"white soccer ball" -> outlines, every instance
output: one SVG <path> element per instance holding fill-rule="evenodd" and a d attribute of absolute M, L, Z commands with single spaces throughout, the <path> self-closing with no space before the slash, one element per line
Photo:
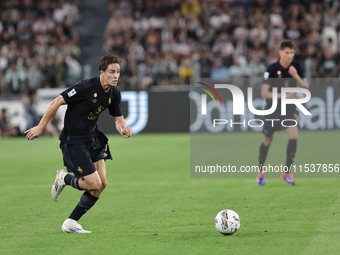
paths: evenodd
<path fill-rule="evenodd" d="M 234 234 L 240 227 L 241 223 L 239 215 L 234 211 L 229 209 L 226 209 L 221 211 L 216 215 L 215 220 L 215 226 L 218 231 L 223 234 L 228 235 Z"/>

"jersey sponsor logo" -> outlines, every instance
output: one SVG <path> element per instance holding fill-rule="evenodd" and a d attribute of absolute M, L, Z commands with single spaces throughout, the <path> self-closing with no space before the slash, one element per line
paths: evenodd
<path fill-rule="evenodd" d="M 69 97 L 71 97 L 75 95 L 77 93 L 75 89 L 72 89 L 71 91 L 67 93 Z"/>
<path fill-rule="evenodd" d="M 92 120 L 97 119 L 102 111 L 106 109 L 105 108 L 104 106 L 100 106 L 96 109 L 95 113 L 91 112 L 90 113 L 88 117 L 89 120 Z"/>
<path fill-rule="evenodd" d="M 268 80 L 269 76 L 269 72 L 265 72 L 263 78 L 264 80 Z"/>

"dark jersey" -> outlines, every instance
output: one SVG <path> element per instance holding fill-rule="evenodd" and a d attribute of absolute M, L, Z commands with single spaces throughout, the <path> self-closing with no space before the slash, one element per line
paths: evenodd
<path fill-rule="evenodd" d="M 87 140 L 93 138 L 96 134 L 97 130 L 96 128 L 99 115 L 108 107 L 110 115 L 115 116 L 122 116 L 121 105 L 121 95 L 119 90 L 117 87 L 113 87 L 107 92 L 105 92 L 100 83 L 99 77 L 98 77 L 88 79 L 79 81 L 73 86 L 61 93 L 68 106 L 65 116 L 64 123 L 64 128 L 63 132 L 72 137 L 77 137 L 78 140 Z"/>
<path fill-rule="evenodd" d="M 297 87 L 297 81 L 290 75 L 288 71 L 290 66 L 294 66 L 296 68 L 297 72 L 301 79 L 305 78 L 304 73 L 302 69 L 300 64 L 296 61 L 293 60 L 289 67 L 287 68 L 283 68 L 278 61 L 268 66 L 263 78 L 263 84 L 268 84 L 270 85 L 270 89 L 269 89 L 272 93 L 272 88 L 274 87 L 278 88 L 277 92 L 281 94 L 281 88 L 284 87 Z M 270 109 L 272 105 L 272 99 L 266 99 L 266 108 L 264 109 Z M 281 111 L 281 99 L 278 99 L 278 104 L 275 113 L 280 113 Z M 296 109 L 295 105 L 287 105 L 287 112 L 290 111 L 295 111 Z"/>

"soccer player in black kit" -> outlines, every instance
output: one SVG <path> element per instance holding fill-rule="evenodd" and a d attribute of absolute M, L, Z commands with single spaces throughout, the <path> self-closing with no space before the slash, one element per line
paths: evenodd
<path fill-rule="evenodd" d="M 109 113 L 114 117 L 116 129 L 125 139 L 132 135 L 131 129 L 127 127 L 121 109 L 121 95 L 117 85 L 120 74 L 120 60 L 115 56 L 110 54 L 102 57 L 99 62 L 99 77 L 79 81 L 73 86 L 61 93 L 61 95 L 52 101 L 38 125 L 26 131 L 26 138 L 31 141 L 40 136 L 49 121 L 55 114 L 61 105 L 67 104 L 67 109 L 64 121 L 64 127 L 59 136 L 60 142 L 60 147 L 62 151 L 64 164 L 67 168 L 68 172 L 73 172 L 74 175 L 68 173 L 62 169 L 58 170 L 54 184 L 52 186 L 52 198 L 57 202 L 65 185 L 69 185 L 76 189 L 85 191 L 82 195 L 79 202 L 70 215 L 64 222 L 62 226 L 62 231 L 70 233 L 91 233 L 91 231 L 84 230 L 78 221 L 96 202 L 100 195 L 107 185 L 105 159 L 112 159 L 108 145 L 108 140 L 106 136 L 98 130 L 97 121 L 100 114 L 108 107 Z"/>
<path fill-rule="evenodd" d="M 257 174 L 257 181 L 260 186 L 265 185 L 265 178 L 263 168 L 264 163 L 266 159 L 269 147 L 273 139 L 274 132 L 282 129 L 281 121 L 287 119 L 296 120 L 294 121 L 285 121 L 286 131 L 289 139 L 286 154 L 287 152 L 285 171 L 282 175 L 281 178 L 289 184 L 296 185 L 292 175 L 289 171 L 294 159 L 297 148 L 298 126 L 293 124 L 298 123 L 298 113 L 295 105 L 287 105 L 286 115 L 281 115 L 281 87 L 294 87 L 298 86 L 305 89 L 309 89 L 309 85 L 305 77 L 302 69 L 299 63 L 293 60 L 295 53 L 295 49 L 293 42 L 289 40 L 281 41 L 279 53 L 280 57 L 278 61 L 270 65 L 264 74 L 263 83 L 261 90 L 261 96 L 266 99 L 267 102 L 266 109 L 270 109 L 272 105 L 272 99 L 273 97 L 272 88 L 277 86 L 277 96 L 278 100 L 277 109 L 271 114 L 265 117 L 268 119 L 275 119 L 280 121 L 265 121 L 263 128 L 264 137 L 260 147 L 259 162 L 259 170 Z M 287 93 L 286 98 L 297 98 L 296 93 Z"/>

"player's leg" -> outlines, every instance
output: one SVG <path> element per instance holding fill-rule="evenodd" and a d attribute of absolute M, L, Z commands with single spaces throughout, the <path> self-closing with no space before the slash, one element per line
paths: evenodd
<path fill-rule="evenodd" d="M 100 181 L 96 183 L 96 189 L 91 189 L 89 190 L 92 195 L 99 198 L 100 195 L 107 185 L 105 160 L 108 159 L 112 159 L 108 143 L 108 139 L 107 138 L 102 132 L 98 131 L 98 135 L 96 140 L 96 144 L 90 152 L 91 152 L 91 159 L 93 162 L 98 174 L 98 177 Z"/>
<path fill-rule="evenodd" d="M 111 154 L 109 149 L 107 137 L 98 130 L 98 137 L 95 144 L 92 143 L 90 147 L 85 147 L 85 149 L 82 145 L 80 150 L 77 146 L 70 147 L 67 149 L 63 150 L 65 166 L 72 165 L 74 169 L 70 169 L 77 175 L 82 177 L 78 179 L 76 176 L 70 175 L 65 176 L 65 182 L 75 188 L 81 190 L 86 190 L 93 195 L 98 198 L 107 185 L 106 174 L 106 170 L 105 159 L 112 159 Z M 65 159 L 65 155 L 70 155 L 73 157 L 71 159 L 72 163 L 68 165 Z M 74 167 L 78 165 L 78 168 Z"/>
<path fill-rule="evenodd" d="M 93 191 L 99 190 L 101 188 L 102 184 L 101 178 L 95 165 L 96 171 L 90 175 L 84 176 L 78 180 L 78 184 L 80 189 L 82 190 Z"/>
<path fill-rule="evenodd" d="M 299 126 L 293 126 L 295 127 L 289 127 L 286 129 L 288 136 L 288 142 L 286 154 L 287 154 L 286 160 L 285 173 L 282 174 L 281 178 L 289 184 L 295 185 L 295 180 L 294 182 L 293 176 L 290 172 L 290 170 L 294 160 L 297 148 L 298 127 Z"/>
<path fill-rule="evenodd" d="M 259 155 L 259 170 L 257 173 L 257 177 L 256 179 L 258 184 L 261 186 L 265 185 L 266 180 L 265 179 L 265 174 L 263 170 L 263 168 L 268 152 L 270 146 L 273 140 L 273 136 L 275 131 L 280 129 L 281 127 L 282 126 L 278 126 L 276 122 L 265 121 L 262 132 L 264 135 L 262 142 L 260 146 Z M 277 117 L 275 116 L 268 116 L 272 119 L 277 119 Z"/>
<path fill-rule="evenodd" d="M 111 158 L 110 150 L 107 144 L 107 139 L 104 135 L 104 137 L 99 137 L 97 145 L 96 143 L 90 148 L 89 153 L 91 158 L 91 162 L 95 162 L 91 166 L 95 167 L 95 171 L 91 174 L 83 176 L 78 182 L 81 189 L 87 189 L 83 194 L 78 204 L 63 225 L 62 230 L 66 232 L 72 232 L 73 228 L 78 229 L 74 227 L 75 223 L 79 227 L 81 227 L 77 222 L 86 212 L 92 208 L 97 201 L 100 195 L 107 185 L 105 159 Z M 88 233 L 86 232 L 76 232 L 79 233 Z M 87 169 L 91 168 L 89 166 Z"/>
<path fill-rule="evenodd" d="M 103 166 L 96 163 L 93 165 L 99 168 L 92 174 L 81 177 L 78 182 L 81 189 L 85 189 L 85 191 L 82 195 L 79 202 L 70 215 L 64 222 L 62 226 L 62 231 L 70 233 L 90 233 L 92 232 L 84 230 L 78 222 L 83 215 L 94 206 L 98 199 L 100 194 L 106 186 L 106 178 L 102 180 L 103 173 L 106 173 L 106 169 L 103 170 Z M 103 175 L 106 176 L 106 174 Z M 105 167 L 105 162 L 104 166 Z"/>
<path fill-rule="evenodd" d="M 295 156 L 297 148 L 297 147 L 298 127 L 296 126 L 294 127 L 288 127 L 286 131 L 287 131 L 289 142 L 288 140 L 287 151 L 287 156 L 286 165 L 289 173 L 290 168 L 293 163 Z"/>
<path fill-rule="evenodd" d="M 90 193 L 96 197 L 99 197 L 102 191 L 106 188 L 107 184 L 106 173 L 106 168 L 104 159 L 102 159 L 94 163 L 96 170 L 95 172 L 89 175 L 78 178 L 76 176 L 68 174 L 65 177 L 67 184 L 71 186 L 80 190 L 86 190 Z"/>
<path fill-rule="evenodd" d="M 263 140 L 260 146 L 259 161 L 259 168 L 262 172 L 262 168 L 265 162 L 269 148 L 272 142 L 273 138 L 273 134 L 270 136 L 264 136 Z"/>
<path fill-rule="evenodd" d="M 56 201 L 58 201 L 60 197 L 62 190 L 68 185 L 76 189 L 81 190 L 86 190 L 93 191 L 98 190 L 100 189 L 102 185 L 101 178 L 98 173 L 99 172 L 95 172 L 87 176 L 85 177 L 87 178 L 82 177 L 78 177 L 74 175 L 68 174 L 65 170 L 61 169 L 57 171 L 56 179 L 52 187 L 52 198 Z"/>
<path fill-rule="evenodd" d="M 262 132 L 264 135 L 263 140 L 260 146 L 259 157 L 259 170 L 261 171 L 263 170 L 263 166 L 266 159 L 269 148 L 273 140 L 274 132 L 275 132 L 282 129 L 282 127 L 278 121 L 265 121 Z M 269 119 L 278 120 L 279 116 L 275 115 L 272 115 L 268 116 Z"/>
<path fill-rule="evenodd" d="M 265 185 L 266 180 L 265 178 L 265 174 L 263 170 L 263 167 L 267 156 L 268 150 L 270 146 L 273 139 L 273 135 L 269 136 L 264 136 L 263 140 L 260 146 L 259 159 L 259 166 L 256 179 L 258 184 L 261 186 Z"/>
<path fill-rule="evenodd" d="M 106 187 L 107 185 L 106 173 L 106 169 L 105 160 L 103 159 L 100 160 L 94 163 L 95 166 L 97 170 L 97 172 L 99 176 L 101 181 L 101 185 L 98 189 L 94 190 L 90 190 L 90 193 L 94 196 L 99 198 L 100 195 Z"/>
<path fill-rule="evenodd" d="M 97 142 L 91 144 L 91 146 L 85 148 L 84 153 L 72 154 L 72 166 L 79 166 L 76 172 L 73 168 L 73 171 L 76 175 L 81 177 L 76 180 L 80 189 L 84 189 L 86 190 L 82 195 L 78 204 L 63 225 L 62 230 L 66 232 L 86 233 L 88 232 L 83 232 L 73 231 L 73 229 L 82 228 L 77 222 L 86 212 L 92 208 L 97 201 L 100 195 L 107 185 L 105 159 L 112 159 L 108 145 L 106 136 L 99 132 L 98 133 L 98 137 L 94 140 Z M 65 155 L 64 160 L 65 162 Z"/>
<path fill-rule="evenodd" d="M 77 222 L 86 212 L 92 208 L 97 201 L 100 195 L 107 185 L 106 172 L 106 168 L 104 158 L 94 163 L 95 168 L 96 167 L 97 171 L 91 175 L 85 176 L 79 181 L 79 187 L 86 189 L 81 198 L 78 204 L 74 209 L 68 218 L 63 224 L 62 229 L 65 232 L 76 232 L 73 229 L 77 230 L 82 228 Z M 81 233 L 87 233 L 86 231 Z M 77 225 L 77 227 L 73 226 Z"/>
<path fill-rule="evenodd" d="M 79 202 L 70 215 L 64 222 L 62 226 L 62 231 L 70 233 L 91 233 L 90 231 L 84 230 L 80 224 L 78 224 L 78 220 L 95 204 L 98 198 L 91 195 L 88 190 L 98 190 L 102 185 L 100 177 L 92 161 L 90 150 L 93 144 L 81 144 L 77 145 L 69 144 L 64 144 L 62 148 L 64 163 L 67 168 L 75 174 L 73 175 L 69 174 L 64 170 L 58 170 L 59 177 L 58 182 L 65 186 L 69 185 L 79 190 L 87 190 L 82 195 Z M 54 200 L 59 199 L 60 193 L 57 199 L 53 198 Z"/>
<path fill-rule="evenodd" d="M 79 190 L 96 190 L 100 188 L 102 184 L 99 174 L 96 171 L 96 169 L 92 161 L 91 156 L 88 150 L 90 147 L 86 145 L 82 144 L 78 145 L 68 144 L 63 144 L 61 147 L 63 155 L 64 163 L 68 170 L 73 172 L 74 175 L 69 174 L 63 169 L 58 170 L 54 184 L 52 186 L 52 197 L 55 201 L 59 200 L 61 193 L 67 184 L 68 185 Z M 86 179 L 83 177 L 86 176 Z"/>

